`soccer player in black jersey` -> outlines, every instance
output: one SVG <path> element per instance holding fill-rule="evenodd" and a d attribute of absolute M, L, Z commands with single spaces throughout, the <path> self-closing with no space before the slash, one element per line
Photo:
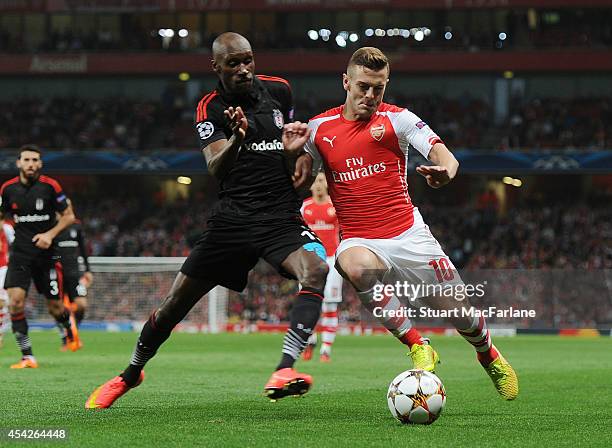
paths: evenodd
<path fill-rule="evenodd" d="M 69 307 L 74 314 L 75 322 L 77 327 L 79 326 L 84 317 L 87 306 L 88 287 L 93 283 L 93 275 L 90 269 L 87 252 L 84 240 L 81 221 L 77 219 L 74 224 L 62 231 L 56 238 L 57 248 L 57 252 L 60 256 L 64 275 L 64 302 L 65 306 Z M 85 272 L 81 273 L 79 265 L 79 256 L 83 261 Z M 67 339 L 63 335 L 62 342 L 62 349 L 67 348 Z M 77 335 L 74 335 L 78 342 L 78 346 L 81 347 L 81 342 Z"/>
<path fill-rule="evenodd" d="M 284 151 L 301 148 L 310 134 L 306 125 L 298 122 L 285 124 L 292 119 L 292 98 L 289 83 L 281 78 L 254 75 L 254 59 L 250 44 L 244 37 L 234 33 L 224 33 L 214 41 L 212 66 L 220 81 L 214 91 L 203 97 L 196 111 L 196 128 L 210 173 L 218 179 L 220 187 L 219 200 L 208 222 L 208 227 L 181 268 L 168 295 L 144 326 L 128 367 L 119 375 L 97 388 L 86 401 L 86 408 L 108 408 L 120 397 L 143 380 L 143 367 L 168 337 L 174 327 L 205 294 L 218 284 L 240 292 L 247 285 L 247 273 L 262 257 L 285 276 L 297 279 L 301 286 L 290 313 L 290 327 L 285 336 L 281 360 L 265 387 L 266 395 L 273 400 L 290 395 L 300 395 L 308 392 L 313 378 L 292 368 L 303 349 L 319 318 L 327 270 L 324 247 L 302 220 L 300 213 L 301 202 L 295 189 L 306 180 L 312 167 L 310 157 L 301 156 L 295 161 L 296 171 L 287 167 L 293 165 Z"/>
<path fill-rule="evenodd" d="M 10 368 L 37 368 L 38 364 L 32 353 L 31 343 L 28 334 L 28 326 L 25 316 L 25 298 L 32 279 L 38 291 L 46 296 L 49 311 L 65 330 L 69 338 L 69 349 L 75 350 L 69 319 L 69 311 L 64 307 L 62 299 L 62 268 L 58 258 L 54 251 L 54 239 L 61 231 L 74 222 L 75 217 L 60 184 L 52 178 L 41 175 L 42 162 L 40 149 L 34 145 L 26 145 L 20 148 L 18 160 L 19 176 L 7 181 L 0 187 L 1 207 L 2 212 L 12 214 L 15 224 L 15 240 L 12 247 L 4 286 L 9 296 L 9 310 L 11 317 L 12 329 L 22 354 L 22 360 Z"/>

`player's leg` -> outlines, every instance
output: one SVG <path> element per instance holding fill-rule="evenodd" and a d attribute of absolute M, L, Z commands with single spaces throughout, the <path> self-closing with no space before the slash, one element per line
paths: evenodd
<path fill-rule="evenodd" d="M 80 295 L 74 299 L 73 304 L 74 308 L 73 310 L 77 326 L 79 327 L 85 316 L 88 305 L 87 293 L 84 295 Z"/>
<path fill-rule="evenodd" d="M 74 318 L 73 303 L 75 296 L 75 287 L 74 276 L 67 275 L 64 271 L 63 282 L 63 296 L 62 300 L 65 307 L 71 315 L 70 319 L 74 319 L 76 327 L 76 319 Z M 57 322 L 57 327 L 59 331 L 61 342 L 60 351 L 68 351 L 68 346 L 67 333 L 63 325 Z M 73 324 L 70 329 L 74 331 Z M 78 345 L 80 345 L 80 336 L 79 341 Z"/>
<path fill-rule="evenodd" d="M 16 251 L 10 259 L 5 281 L 4 286 L 6 288 L 9 299 L 8 305 L 12 331 L 22 355 L 21 361 L 11 366 L 11 368 L 32 368 L 39 367 L 33 355 L 31 342 L 28 333 L 28 325 L 25 314 L 25 301 L 31 280 L 31 270 L 30 259 L 21 255 Z"/>
<path fill-rule="evenodd" d="M 8 299 L 8 295 L 4 289 L 0 289 L 0 348 L 2 348 L 4 344 L 4 334 L 7 332 L 9 324 Z"/>
<path fill-rule="evenodd" d="M 10 316 L 9 312 L 8 307 L 9 300 L 7 291 L 4 288 L 4 283 L 6 275 L 7 267 L 8 266 L 0 267 L 0 348 L 2 348 L 4 343 L 4 334 L 8 331 L 10 320 Z"/>
<path fill-rule="evenodd" d="M 14 369 L 27 368 L 38 368 L 37 362 L 33 355 L 31 342 L 28 333 L 28 324 L 25 315 L 25 300 L 27 291 L 20 287 L 11 287 L 7 289 L 9 300 L 9 309 L 12 331 L 22 355 L 21 361 L 10 366 Z"/>
<path fill-rule="evenodd" d="M 466 290 L 463 281 L 454 266 L 430 231 L 415 208 L 415 221 L 412 229 L 400 238 L 390 242 L 388 251 L 394 263 L 406 267 L 399 274 L 405 282 L 418 284 L 437 291 L 443 290 L 458 293 Z M 466 294 L 458 295 L 438 292 L 426 292 L 415 295 L 414 299 L 418 299 L 424 304 L 432 308 L 442 310 L 451 310 L 457 315 L 448 319 L 462 336 L 476 349 L 479 360 L 491 378 L 501 396 L 509 400 L 516 398 L 518 391 L 518 380 L 514 371 L 510 365 L 499 353 L 491 341 L 491 337 L 484 318 L 474 319 L 467 313 L 462 311 L 472 308 Z"/>
<path fill-rule="evenodd" d="M 409 318 L 402 311 L 402 305 L 396 296 L 390 294 L 380 298 L 375 297 L 375 286 L 379 285 L 389 270 L 388 266 L 376 253 L 364 246 L 356 245 L 341 251 L 338 255 L 336 266 L 340 274 L 353 285 L 357 292 L 358 297 L 365 308 L 373 314 L 379 322 L 403 344 L 407 346 L 415 368 L 431 371 L 435 371 L 435 366 L 439 361 L 439 357 L 433 349 L 413 326 Z M 375 313 L 376 309 L 383 310 L 383 313 Z"/>
<path fill-rule="evenodd" d="M 59 329 L 63 329 L 66 337 L 66 345 L 69 350 L 75 352 L 79 347 L 79 342 L 76 332 L 76 328 L 71 321 L 71 314 L 69 309 L 64 306 L 64 281 L 61 263 L 54 260 L 39 260 L 32 268 L 32 277 L 38 291 L 46 297 L 48 311 L 53 316 Z"/>
<path fill-rule="evenodd" d="M 455 317 L 447 318 L 465 340 L 474 347 L 479 362 L 488 374 L 501 397 L 507 400 L 514 400 L 518 395 L 519 389 L 517 375 L 512 367 L 492 342 L 490 331 L 487 327 L 485 317 L 472 315 L 468 312 L 472 307 L 468 298 L 457 299 L 453 297 L 439 296 L 433 296 L 421 300 L 431 308 L 443 310 L 458 310 Z"/>
<path fill-rule="evenodd" d="M 286 335 L 283 350 L 283 355 L 277 369 L 292 367 L 307 343 L 309 337 L 313 334 L 320 315 L 326 276 L 328 272 L 328 267 L 314 251 L 299 248 L 289 255 L 282 264 L 283 269 L 297 278 L 301 286 L 294 301 L 290 318 L 291 325 Z"/>
<path fill-rule="evenodd" d="M 89 272 L 89 276 L 85 275 L 81 276 L 77 273 L 75 273 L 74 278 L 71 282 L 72 287 L 68 290 L 69 298 L 72 304 L 72 311 L 77 325 L 79 327 L 85 316 L 88 305 L 88 289 L 91 283 L 90 282 L 93 277 Z M 68 286 L 68 281 L 66 283 Z"/>
<path fill-rule="evenodd" d="M 129 364 L 124 371 L 95 390 L 86 401 L 85 407 L 89 409 L 106 408 L 110 407 L 113 403 L 130 389 L 139 385 L 144 377 L 143 368 L 148 361 L 155 356 L 159 348 L 169 337 L 173 329 L 187 314 L 200 299 L 214 287 L 215 283 L 209 280 L 193 278 L 179 272 L 169 292 L 160 305 L 152 314 L 143 327 L 140 334 Z"/>
<path fill-rule="evenodd" d="M 192 278 L 179 271 L 176 277 L 171 289 L 156 311 L 154 311 L 143 327 L 129 365 L 120 376 L 124 379 L 128 386 L 134 386 L 138 381 L 145 364 L 154 356 L 161 345 L 170 335 L 172 330 L 188 313 L 201 298 L 217 285 L 209 280 Z"/>
<path fill-rule="evenodd" d="M 324 294 L 324 300 L 322 308 L 322 314 L 320 324 L 322 328 L 321 333 L 321 339 L 320 360 L 323 362 L 329 362 L 331 359 L 331 354 L 332 346 L 335 340 L 338 324 L 338 305 L 342 300 L 342 278 L 335 267 L 335 257 L 327 257 L 327 263 L 329 268 L 329 272 L 327 276 Z"/>
<path fill-rule="evenodd" d="M 321 336 L 320 361 L 323 362 L 331 362 L 331 352 L 333 343 L 334 343 L 338 325 L 338 302 L 324 302 L 322 308 L 321 327 L 322 325 Z"/>
<path fill-rule="evenodd" d="M 138 386 L 144 378 L 143 367 L 156 353 L 159 348 L 169 337 L 173 328 L 182 320 L 199 300 L 218 284 L 236 291 L 241 291 L 246 287 L 249 271 L 258 260 L 255 249 L 250 245 L 248 239 L 251 229 L 251 225 L 238 225 L 231 221 L 225 222 L 223 217 L 217 216 L 212 221 L 185 261 L 176 277 L 172 286 L 160 305 L 145 323 L 140 334 L 129 364 L 123 372 L 96 389 L 86 401 L 85 407 L 90 409 L 110 407 L 114 402 L 131 388 Z"/>
<path fill-rule="evenodd" d="M 294 371 L 293 365 L 304 349 L 310 336 L 313 334 L 320 315 L 324 289 L 328 268 L 325 262 L 325 249 L 314 233 L 308 228 L 302 220 L 296 217 L 269 221 L 252 229 L 252 240 L 259 256 L 268 262 L 281 274 L 289 278 L 298 280 L 300 288 L 293 302 L 289 317 L 290 325 L 284 338 L 281 359 L 274 372 L 264 387 L 265 394 L 272 400 L 290 395 L 301 395 L 307 392 L 312 384 L 312 376 Z"/>
<path fill-rule="evenodd" d="M 314 350 L 317 344 L 317 333 L 315 332 L 314 331 L 308 339 L 307 344 L 302 354 L 302 360 L 307 361 L 311 360 L 314 352 Z"/>
<path fill-rule="evenodd" d="M 312 376 L 294 371 L 293 366 L 306 346 L 309 338 L 314 332 L 320 315 L 326 276 L 328 272 L 328 268 L 321 255 L 317 254 L 316 250 L 324 254 L 324 247 L 317 241 L 317 249 L 312 245 L 298 248 L 289 254 L 281 264 L 282 270 L 294 276 L 299 282 L 301 286 L 294 301 L 290 314 L 290 325 L 284 338 L 281 360 L 265 387 L 266 394 L 272 401 L 290 395 L 302 395 L 308 391 L 312 384 Z"/>

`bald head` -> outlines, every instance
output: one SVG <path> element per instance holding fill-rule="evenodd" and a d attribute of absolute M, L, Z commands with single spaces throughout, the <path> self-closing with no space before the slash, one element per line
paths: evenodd
<path fill-rule="evenodd" d="M 254 74 L 254 60 L 251 46 L 247 39 L 241 35 L 233 32 L 227 32 L 218 36 L 214 41 L 212 47 L 213 58 L 212 61 L 212 68 L 219 78 L 225 89 L 230 93 L 239 94 L 247 93 L 251 88 L 253 84 Z"/>
<path fill-rule="evenodd" d="M 234 53 L 252 52 L 251 46 L 248 40 L 240 34 L 232 32 L 225 32 L 220 35 L 213 41 L 212 50 L 213 59 L 217 62 L 219 58 L 223 58 L 229 54 Z"/>

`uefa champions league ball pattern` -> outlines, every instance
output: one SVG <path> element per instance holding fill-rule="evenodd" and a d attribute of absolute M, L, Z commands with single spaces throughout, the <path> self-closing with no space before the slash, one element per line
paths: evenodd
<path fill-rule="evenodd" d="M 439 417 L 445 405 L 446 399 L 446 393 L 443 384 L 435 374 L 422 370 L 408 370 L 401 373 L 393 379 L 388 390 L 387 399 L 389 408 L 393 416 L 403 423 L 420 424 L 431 424 Z"/>

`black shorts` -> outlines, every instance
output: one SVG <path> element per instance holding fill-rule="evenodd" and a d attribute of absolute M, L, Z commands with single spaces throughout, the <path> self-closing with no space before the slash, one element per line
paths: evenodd
<path fill-rule="evenodd" d="M 49 300 L 60 300 L 63 296 L 63 275 L 62 266 L 57 257 L 41 255 L 35 256 L 27 255 L 16 252 L 11 254 L 9 261 L 8 268 L 4 284 L 5 289 L 16 287 L 24 288 L 26 294 L 33 279 L 37 291 L 42 294 Z"/>
<path fill-rule="evenodd" d="M 87 297 L 87 287 L 80 283 L 81 274 L 78 272 L 70 272 L 66 271 L 64 275 L 64 294 L 66 294 L 72 303 L 77 297 Z"/>
<path fill-rule="evenodd" d="M 209 227 L 198 241 L 180 269 L 182 273 L 191 277 L 207 279 L 217 284 L 236 291 L 242 291 L 246 286 L 249 272 L 255 265 L 259 258 L 263 258 L 285 277 L 293 279 L 292 275 L 282 269 L 281 264 L 291 253 L 301 247 L 314 251 L 325 259 L 325 252 L 320 241 L 299 216 L 295 216 L 270 220 L 236 218 L 225 215 L 217 215 L 209 221 Z"/>

